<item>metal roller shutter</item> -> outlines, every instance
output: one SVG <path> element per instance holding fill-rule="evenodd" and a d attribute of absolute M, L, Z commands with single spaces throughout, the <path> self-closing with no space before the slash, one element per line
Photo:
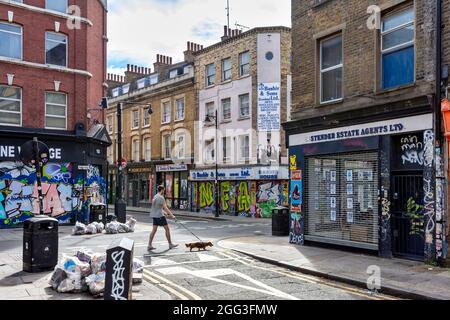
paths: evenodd
<path fill-rule="evenodd" d="M 378 153 L 355 153 L 306 158 L 306 175 L 305 179 L 306 187 L 305 207 L 306 211 L 306 240 L 316 241 L 375 250 L 378 250 L 379 230 L 378 226 L 379 218 L 378 185 Z"/>

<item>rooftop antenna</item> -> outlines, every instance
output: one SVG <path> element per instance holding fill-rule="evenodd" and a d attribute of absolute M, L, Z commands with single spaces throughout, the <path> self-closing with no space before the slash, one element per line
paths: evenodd
<path fill-rule="evenodd" d="M 227 14 L 227 25 L 229 31 L 230 28 L 230 2 L 231 1 L 227 0 L 227 8 L 226 6 Z"/>
<path fill-rule="evenodd" d="M 235 26 L 237 28 L 245 29 L 249 29 L 251 28 L 240 24 L 239 25 L 236 21 Z"/>

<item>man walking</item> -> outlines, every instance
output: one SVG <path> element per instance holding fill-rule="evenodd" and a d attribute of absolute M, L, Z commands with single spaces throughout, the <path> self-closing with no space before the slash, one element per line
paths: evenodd
<path fill-rule="evenodd" d="M 159 227 L 164 227 L 166 233 L 166 237 L 169 243 L 169 249 L 173 249 L 179 246 L 172 243 L 170 229 L 166 217 L 170 217 L 176 221 L 176 218 L 169 209 L 166 204 L 166 201 L 164 197 L 165 188 L 162 186 L 158 186 L 158 192 L 153 199 L 152 207 L 150 217 L 153 218 L 153 229 L 150 235 L 149 243 L 148 247 L 148 251 L 152 251 L 157 249 L 153 247 L 153 241 Z"/>

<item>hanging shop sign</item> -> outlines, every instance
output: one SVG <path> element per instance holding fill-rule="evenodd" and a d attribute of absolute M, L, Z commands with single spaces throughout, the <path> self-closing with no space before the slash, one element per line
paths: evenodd
<path fill-rule="evenodd" d="M 431 113 L 423 115 L 383 121 L 352 126 L 338 128 L 294 135 L 290 136 L 290 146 L 295 146 L 337 141 L 355 138 L 362 138 L 366 137 L 388 135 L 427 130 L 433 128 L 433 117 Z"/>
<path fill-rule="evenodd" d="M 182 171 L 186 171 L 188 170 L 188 166 L 186 164 L 182 164 L 180 165 L 160 165 L 156 166 L 156 171 L 159 172 L 171 172 Z"/>
<path fill-rule="evenodd" d="M 258 86 L 258 130 L 265 132 L 279 132 L 281 128 L 281 106 L 280 83 L 260 83 Z"/>

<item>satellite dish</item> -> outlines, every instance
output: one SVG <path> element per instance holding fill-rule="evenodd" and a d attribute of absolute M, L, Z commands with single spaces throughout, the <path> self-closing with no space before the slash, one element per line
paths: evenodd
<path fill-rule="evenodd" d="M 21 147 L 20 158 L 24 164 L 34 166 L 37 159 L 40 163 L 46 164 L 49 160 L 49 147 L 45 144 L 39 141 L 36 142 L 38 151 L 36 156 L 34 148 L 35 141 L 28 141 Z"/>

